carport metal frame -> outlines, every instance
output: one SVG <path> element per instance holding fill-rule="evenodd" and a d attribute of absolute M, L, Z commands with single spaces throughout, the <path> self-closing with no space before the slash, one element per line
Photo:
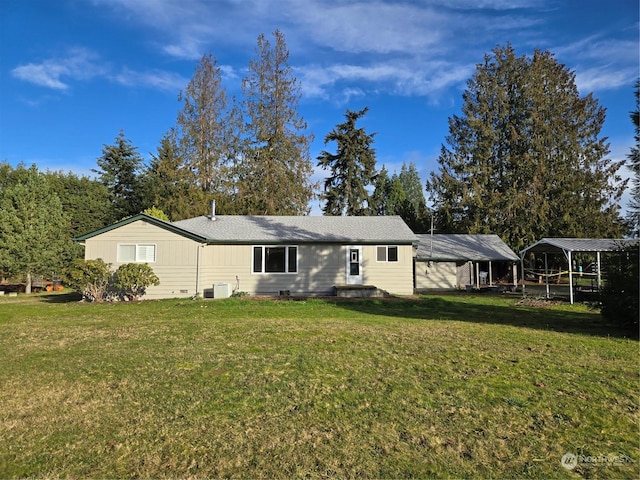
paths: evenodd
<path fill-rule="evenodd" d="M 570 303 L 574 304 L 573 283 L 572 256 L 575 253 L 595 253 L 597 264 L 597 284 L 599 289 L 601 285 L 601 252 L 615 252 L 629 245 L 638 244 L 638 240 L 624 239 L 593 239 L 571 238 L 543 238 L 534 244 L 520 251 L 520 255 L 522 278 L 522 286 L 523 295 L 525 295 L 525 279 L 524 258 L 529 253 L 542 253 L 544 257 L 546 292 L 547 298 L 549 294 L 548 271 L 547 253 L 563 253 L 568 262 L 569 282 L 569 291 Z"/>

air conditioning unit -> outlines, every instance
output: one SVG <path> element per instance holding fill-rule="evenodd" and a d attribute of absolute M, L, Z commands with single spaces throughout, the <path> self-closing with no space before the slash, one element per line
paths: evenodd
<path fill-rule="evenodd" d="M 229 298 L 232 293 L 232 285 L 229 283 L 219 283 L 213 285 L 213 296 L 215 299 L 222 298 Z"/>

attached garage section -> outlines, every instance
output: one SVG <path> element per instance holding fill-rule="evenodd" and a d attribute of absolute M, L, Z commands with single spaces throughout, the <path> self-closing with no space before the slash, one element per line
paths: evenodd
<path fill-rule="evenodd" d="M 520 258 L 496 235 L 444 234 L 418 234 L 419 243 L 416 251 L 414 271 L 414 286 L 416 291 L 467 289 L 479 289 L 508 284 L 512 285 L 517 282 L 516 263 Z"/>

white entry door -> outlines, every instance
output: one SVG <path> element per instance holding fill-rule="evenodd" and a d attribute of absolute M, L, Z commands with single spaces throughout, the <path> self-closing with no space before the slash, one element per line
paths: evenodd
<path fill-rule="evenodd" d="M 362 246 L 347 246 L 346 271 L 346 283 L 349 285 L 360 285 L 363 283 L 362 260 Z"/>

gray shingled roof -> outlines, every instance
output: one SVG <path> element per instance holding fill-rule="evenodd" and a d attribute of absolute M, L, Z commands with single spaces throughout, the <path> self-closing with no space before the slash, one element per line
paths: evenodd
<path fill-rule="evenodd" d="M 484 235 L 458 234 L 418 234 L 419 242 L 417 254 L 417 260 L 460 261 L 516 261 L 520 258 L 502 241 L 498 235 L 488 234 Z"/>
<path fill-rule="evenodd" d="M 400 216 L 266 216 L 241 216 L 217 215 L 213 221 L 208 215 L 174 222 L 171 225 L 207 239 L 208 243 L 336 243 L 362 244 L 387 243 L 408 244 L 417 243 L 417 238 Z"/>
<path fill-rule="evenodd" d="M 622 239 L 596 239 L 574 238 L 543 238 L 534 244 L 520 251 L 521 256 L 528 253 L 574 252 L 602 252 L 619 250 L 623 246 L 634 243 L 638 243 L 638 240 Z"/>

